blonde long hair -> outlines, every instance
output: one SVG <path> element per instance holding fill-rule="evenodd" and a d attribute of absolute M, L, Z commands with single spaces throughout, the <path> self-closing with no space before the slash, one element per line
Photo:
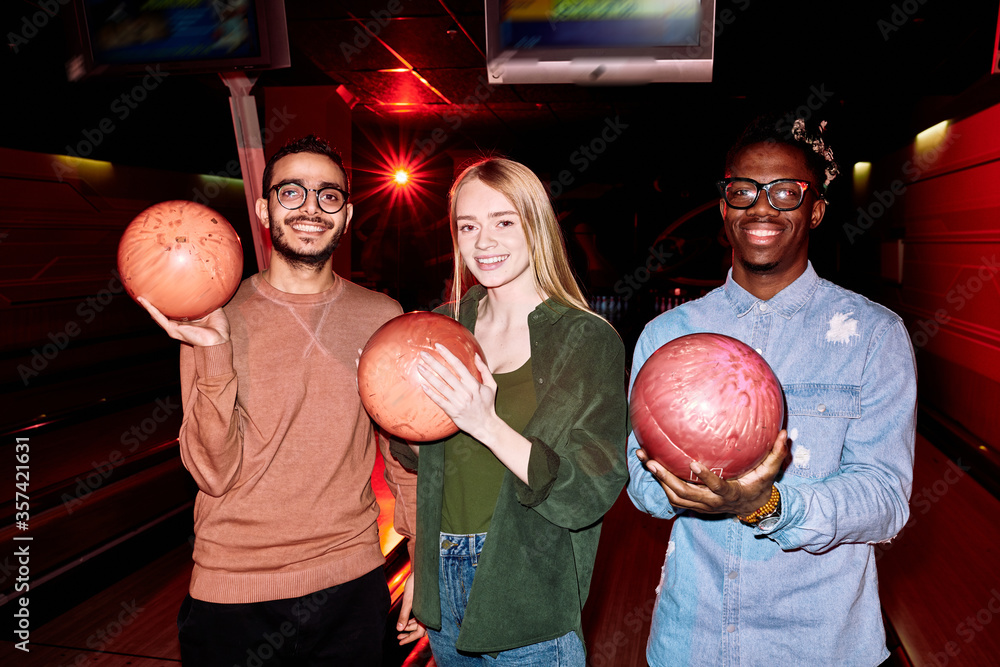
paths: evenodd
<path fill-rule="evenodd" d="M 541 294 L 569 307 L 592 313 L 571 269 L 563 236 L 547 192 L 538 177 L 529 169 L 520 163 L 503 158 L 491 157 L 482 160 L 466 168 L 455 181 L 449 194 L 450 225 L 453 244 L 453 281 L 452 290 L 453 312 L 457 319 L 460 297 L 475 281 L 460 253 L 457 237 L 456 203 L 458 191 L 468 181 L 477 180 L 500 193 L 513 205 L 523 223 L 526 238 L 531 251 L 535 287 Z"/>

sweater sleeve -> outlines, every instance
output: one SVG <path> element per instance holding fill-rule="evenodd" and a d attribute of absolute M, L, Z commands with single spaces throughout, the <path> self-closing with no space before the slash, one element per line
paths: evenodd
<path fill-rule="evenodd" d="M 392 455 L 404 468 L 410 471 L 417 472 L 419 463 L 419 458 L 416 452 L 404 441 L 388 434 L 389 444 L 389 448 Z"/>
<path fill-rule="evenodd" d="M 397 532 L 408 539 L 407 547 L 411 562 L 414 562 L 415 550 L 416 508 L 417 478 L 416 473 L 409 470 L 394 455 L 396 448 L 391 445 L 390 437 L 379 429 L 376 429 L 380 451 L 385 463 L 385 470 L 384 477 L 395 498 L 394 527 Z M 407 445 L 401 445 L 403 449 L 409 450 L 415 462 L 415 456 Z"/>
<path fill-rule="evenodd" d="M 191 474 L 200 490 L 211 496 L 220 497 L 230 490 L 239 477 L 243 455 L 243 432 L 236 401 L 238 380 L 233 365 L 232 341 L 209 347 L 197 347 L 181 344 L 180 363 L 183 415 L 179 438 L 181 459 L 185 467 Z"/>
<path fill-rule="evenodd" d="M 385 464 L 384 478 L 395 498 L 393 526 L 397 533 L 407 538 L 407 548 L 412 564 L 415 556 L 416 502 L 417 483 L 416 474 L 417 461 L 415 453 L 404 443 L 391 436 L 373 422 L 379 449 Z M 386 322 L 402 314 L 402 307 L 394 301 L 384 317 Z"/>

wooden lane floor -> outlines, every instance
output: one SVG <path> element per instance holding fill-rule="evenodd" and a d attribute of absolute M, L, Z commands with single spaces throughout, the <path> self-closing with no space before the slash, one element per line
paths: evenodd
<path fill-rule="evenodd" d="M 176 615 L 188 587 L 192 563 L 190 546 L 185 543 L 41 627 L 32 630 L 28 654 L 18 650 L 9 642 L 0 643 L 0 664 L 28 667 L 81 667 L 85 665 L 131 665 L 137 667 L 180 666 L 180 650 L 177 642 Z"/>
<path fill-rule="evenodd" d="M 101 664 L 147 667 L 180 664 L 180 651 L 177 639 L 176 615 L 187 592 L 192 568 L 191 545 L 186 543 L 176 547 L 45 624 L 31 630 L 29 652 L 19 651 L 11 641 L 0 641 L 0 665 L 14 665 L 28 667 L 78 667 Z M 372 485 L 380 506 L 378 521 L 382 551 L 387 554 L 398 547 L 403 538 L 393 529 L 394 499 L 384 479 L 384 462 L 377 456 L 372 478 Z M 394 601 L 402 594 L 401 581 L 394 581 L 409 572 L 405 570 L 390 581 Z M 391 654 L 387 650 L 387 661 L 402 662 L 397 650 Z M 3 611 L 13 613 L 14 605 L 8 604 Z M 46 586 L 60 586 L 59 579 Z M 143 554 L 143 558 L 153 558 L 155 554 Z"/>
<path fill-rule="evenodd" d="M 904 529 L 889 545 L 876 545 L 883 608 L 914 667 L 980 667 L 1000 665 L 1000 501 L 973 480 L 961 458 L 951 461 L 923 437 L 918 436 L 914 484 L 910 503 L 911 517 Z"/>
<path fill-rule="evenodd" d="M 985 491 L 963 469 L 963 461 L 951 462 L 926 440 L 919 436 L 910 522 L 892 544 L 878 546 L 878 564 L 883 605 L 894 655 L 887 665 L 922 667 L 980 667 L 1000 664 L 1000 501 Z M 17 652 L 10 641 L 0 642 L 0 664 L 53 667 L 97 664 L 146 666 L 179 664 L 175 618 L 191 574 L 190 546 L 183 544 L 45 625 L 32 630 L 30 653 Z M 636 510 L 623 492 L 605 520 L 589 599 L 584 611 L 584 630 L 588 646 L 590 667 L 645 667 L 644 657 L 655 593 L 672 523 L 654 519 Z M 405 664 L 409 667 L 434 665 L 424 642 Z"/>
<path fill-rule="evenodd" d="M 987 492 L 964 471 L 962 461 L 952 462 L 924 438 L 918 435 L 910 520 L 899 536 L 888 545 L 876 545 L 881 594 L 892 656 L 884 667 L 1000 667 L 1000 501 Z M 645 667 L 645 649 L 655 593 L 673 522 L 657 520 L 637 511 L 623 492 L 605 520 L 592 586 L 584 614 L 584 631 L 588 647 L 588 665 L 594 667 Z"/>
<path fill-rule="evenodd" d="M 605 517 L 590 593 L 583 613 L 583 627 L 588 653 L 587 665 L 593 667 L 646 666 L 645 653 L 657 588 L 666 553 L 672 521 L 657 519 L 637 510 L 623 490 L 615 504 Z"/>

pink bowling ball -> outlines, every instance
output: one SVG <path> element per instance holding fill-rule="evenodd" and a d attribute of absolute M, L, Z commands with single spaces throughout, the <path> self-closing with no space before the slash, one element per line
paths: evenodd
<path fill-rule="evenodd" d="M 680 337 L 662 346 L 650 356 L 637 375 L 630 399 L 630 415 L 637 440 L 648 455 L 678 477 L 693 482 L 700 482 L 688 466 L 696 460 L 723 479 L 735 478 L 757 466 L 771 449 L 784 421 L 784 402 L 780 384 L 766 361 L 750 347 L 738 340 L 721 334 L 699 333 Z"/>

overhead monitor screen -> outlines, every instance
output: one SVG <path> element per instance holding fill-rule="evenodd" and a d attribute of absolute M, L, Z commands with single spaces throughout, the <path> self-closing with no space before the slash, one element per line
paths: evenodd
<path fill-rule="evenodd" d="M 594 84 L 639 83 L 662 81 L 710 81 L 714 46 L 714 0 L 487 0 L 486 14 L 488 69 L 492 83 L 573 83 Z"/>

